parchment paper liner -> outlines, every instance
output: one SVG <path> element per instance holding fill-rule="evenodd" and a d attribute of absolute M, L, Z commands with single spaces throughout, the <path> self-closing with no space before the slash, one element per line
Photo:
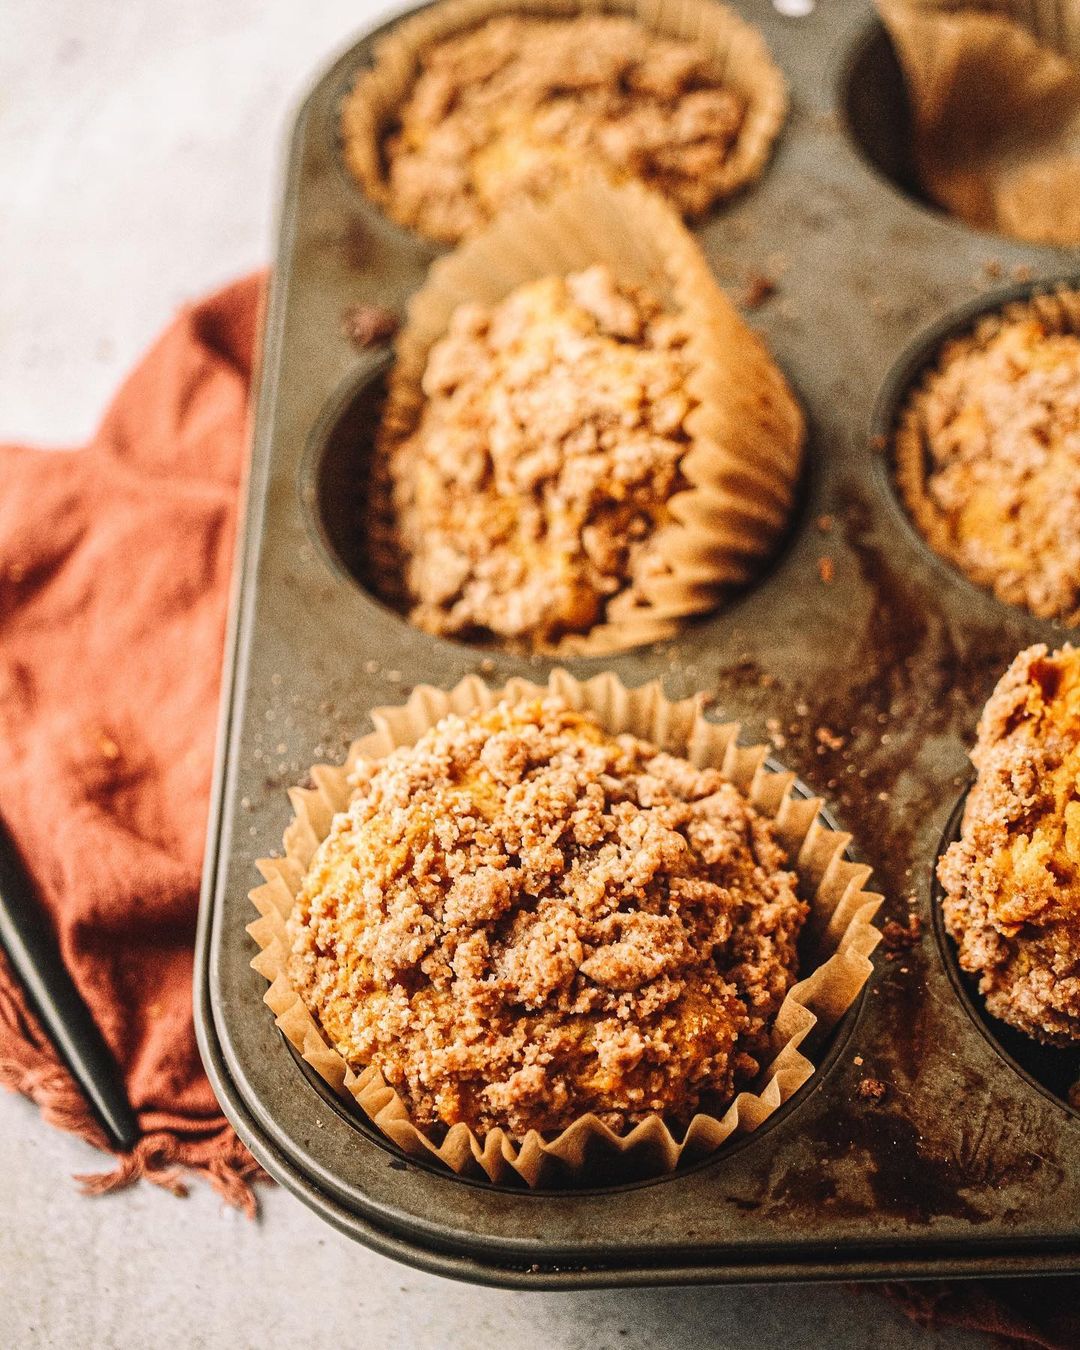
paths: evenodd
<path fill-rule="evenodd" d="M 752 1130 L 777 1109 L 816 1071 L 799 1047 L 813 1031 L 816 1045 L 852 1004 L 872 970 L 869 956 L 882 936 L 871 922 L 882 898 L 864 889 L 871 869 L 844 859 L 850 836 L 827 828 L 819 819 L 820 799 L 803 800 L 791 794 L 795 774 L 770 772 L 763 766 L 769 747 L 737 745 L 738 724 L 714 725 L 702 717 L 700 697 L 671 703 L 656 682 L 628 690 L 614 674 L 604 673 L 584 683 L 557 669 L 547 685 L 576 707 L 593 711 L 610 733 L 630 732 L 702 766 L 717 766 L 776 826 L 811 908 L 801 948 L 813 952 L 809 974 L 793 987 L 782 1004 L 773 1030 L 773 1058 L 752 1091 L 742 1091 L 720 1119 L 699 1113 L 678 1141 L 660 1117 L 648 1119 L 620 1138 L 591 1115 L 582 1116 L 552 1141 L 530 1132 L 519 1145 L 498 1129 L 479 1139 L 463 1123 L 453 1127 L 438 1147 L 412 1124 L 402 1100 L 373 1067 L 356 1074 L 326 1041 L 286 975 L 285 922 L 313 855 L 349 798 L 348 775 L 359 759 L 386 756 L 394 747 L 412 744 L 445 714 L 491 708 L 501 697 L 521 698 L 544 690 L 518 677 L 494 692 L 477 676 L 469 676 L 448 693 L 429 686 L 417 686 L 406 705 L 373 711 L 374 732 L 352 744 L 344 766 L 317 765 L 310 773 L 316 787 L 290 790 L 295 816 L 284 834 L 284 856 L 257 863 L 266 881 L 250 893 L 261 917 L 247 928 L 261 950 L 251 963 L 271 984 L 265 998 L 286 1038 L 338 1094 L 355 1099 L 377 1127 L 407 1153 L 417 1158 L 437 1159 L 457 1173 L 502 1182 L 520 1176 L 530 1185 L 584 1176 L 602 1160 L 637 1176 L 670 1173 L 682 1159 L 710 1154 L 737 1130 Z"/>
<path fill-rule="evenodd" d="M 728 8 L 712 0 L 446 0 L 399 23 L 376 44 L 374 67 L 361 73 L 342 106 L 341 127 L 345 162 L 372 200 L 387 211 L 389 196 L 382 155 L 382 140 L 416 79 L 419 55 L 429 44 L 478 25 L 497 14 L 520 13 L 541 17 L 571 17 L 585 13 L 627 14 L 664 36 L 701 43 L 709 50 L 722 80 L 745 99 L 746 111 L 738 137 L 727 161 L 721 196 L 727 197 L 759 178 L 787 115 L 788 97 L 783 75 L 773 61 L 761 34 Z"/>
<path fill-rule="evenodd" d="M 698 403 L 685 423 L 693 441 L 680 466 L 691 487 L 668 500 L 672 522 L 656 533 L 656 545 L 669 570 L 641 588 L 644 604 L 624 593 L 607 604 L 607 620 L 583 636 L 566 636 L 554 650 L 560 654 L 607 654 L 671 636 L 683 619 L 715 608 L 726 592 L 750 579 L 755 565 L 772 551 L 789 518 L 800 469 L 805 429 L 800 407 L 760 338 L 748 327 L 714 279 L 703 253 L 676 213 L 660 197 L 634 182 L 616 186 L 592 173 L 539 205 L 529 202 L 502 214 L 487 229 L 432 265 L 426 283 L 411 299 L 389 381 L 386 416 L 405 429 L 414 424 L 423 407 L 421 380 L 431 346 L 444 335 L 455 307 L 469 300 L 492 306 L 521 284 L 552 274 L 562 275 L 603 261 L 619 278 L 646 286 L 665 304 L 685 316 L 690 337 L 686 349 L 692 369 L 686 386 Z"/>
<path fill-rule="evenodd" d="M 979 578 L 964 570 L 955 559 L 953 542 L 946 517 L 931 497 L 927 485 L 929 462 L 928 449 L 924 432 L 926 404 L 934 382 L 952 355 L 986 346 L 1006 324 L 1033 317 L 1043 323 L 1050 332 L 1080 334 L 1080 290 L 1061 287 L 1010 304 L 980 316 L 970 331 L 946 340 L 907 395 L 897 420 L 892 449 L 894 480 L 908 514 L 931 548 L 945 561 L 986 589 L 993 589 L 994 577 Z"/>
<path fill-rule="evenodd" d="M 877 0 L 904 71 L 912 111 L 916 171 L 924 191 L 947 211 L 972 225 L 1028 241 L 1068 247 L 1080 244 L 1080 0 Z"/>

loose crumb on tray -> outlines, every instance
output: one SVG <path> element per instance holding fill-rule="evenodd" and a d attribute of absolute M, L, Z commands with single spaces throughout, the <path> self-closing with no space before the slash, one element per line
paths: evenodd
<path fill-rule="evenodd" d="M 519 1139 L 531 1128 L 551 1135 L 589 1111 L 617 1131 L 658 1113 L 674 1126 L 686 1124 L 698 1109 L 720 1109 L 760 1071 L 775 1014 L 796 976 L 796 940 L 807 912 L 773 827 L 716 769 L 699 769 L 628 735 L 609 736 L 592 717 L 548 696 L 465 717 L 449 715 L 411 747 L 356 767 L 354 798 L 314 857 L 288 923 L 290 977 L 330 1041 L 355 1069 L 375 1064 L 403 1099 L 415 1124 L 436 1130 L 463 1121 L 479 1133 L 500 1126 Z"/>
<path fill-rule="evenodd" d="M 396 334 L 399 324 L 398 317 L 393 311 L 379 305 L 364 304 L 351 306 L 345 310 L 342 316 L 342 332 L 355 346 L 362 349 L 388 342 Z"/>
<path fill-rule="evenodd" d="M 891 919 L 882 926 L 882 946 L 886 954 L 886 959 L 893 960 L 916 945 L 922 939 L 922 919 L 917 914 L 909 914 L 905 923 Z"/>

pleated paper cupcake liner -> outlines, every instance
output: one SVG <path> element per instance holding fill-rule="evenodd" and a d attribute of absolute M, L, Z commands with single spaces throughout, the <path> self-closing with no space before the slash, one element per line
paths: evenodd
<path fill-rule="evenodd" d="M 931 466 L 926 430 L 927 402 L 945 363 L 988 345 L 1006 324 L 1035 318 L 1050 333 L 1080 335 L 1080 290 L 1062 287 L 1013 303 L 981 317 L 971 332 L 949 340 L 909 393 L 898 418 L 892 445 L 892 466 L 895 483 L 908 514 L 931 548 L 941 557 L 959 567 L 949 517 L 931 495 L 928 484 Z M 978 584 L 992 591 L 997 578 L 995 568 L 989 567 L 979 576 L 966 567 L 965 572 Z M 1076 622 L 1080 616 L 1070 616 L 1068 622 Z"/>
<path fill-rule="evenodd" d="M 1080 0 L 879 0 L 879 8 L 898 52 L 912 107 L 916 172 L 926 193 L 947 211 L 975 227 L 997 231 L 1025 241 L 1068 247 L 1080 245 Z"/>
<path fill-rule="evenodd" d="M 645 287 L 682 319 L 689 335 L 685 349 L 692 370 L 686 386 L 696 405 L 685 421 L 692 442 L 681 459 L 680 472 L 690 486 L 668 500 L 670 520 L 654 537 L 660 565 L 654 578 L 608 602 L 605 619 L 585 635 L 568 635 L 553 650 L 555 654 L 604 655 L 672 636 L 682 620 L 715 609 L 733 589 L 746 583 L 775 548 L 789 520 L 802 463 L 806 427 L 798 403 L 760 338 L 748 327 L 715 280 L 701 250 L 676 213 L 658 196 L 636 183 L 615 186 L 599 175 L 590 175 L 539 205 L 528 203 L 502 214 L 488 229 L 433 265 L 426 283 L 412 299 L 397 347 L 384 415 L 397 428 L 412 429 L 423 409 L 422 378 L 432 346 L 446 333 L 454 309 L 469 301 L 492 307 L 519 286 L 549 275 L 564 275 L 602 262 L 618 279 Z"/>
<path fill-rule="evenodd" d="M 736 1134 L 758 1128 L 813 1076 L 816 1066 L 801 1048 L 812 1034 L 816 1047 L 853 1004 L 872 970 L 870 955 L 882 936 L 872 922 L 882 898 L 865 889 L 871 870 L 844 857 L 851 837 L 823 824 L 819 799 L 804 799 L 793 793 L 795 774 L 767 769 L 768 746 L 739 746 L 737 724 L 715 725 L 703 718 L 700 698 L 669 702 L 657 682 L 629 690 L 610 672 L 581 683 L 562 670 L 553 672 L 546 688 L 516 678 L 497 692 L 473 675 L 448 692 L 420 685 L 404 706 L 373 711 L 374 732 L 353 744 L 344 766 L 316 766 L 310 773 L 315 786 L 290 791 L 295 815 L 284 836 L 284 856 L 259 862 L 265 882 L 250 894 L 261 917 L 248 927 L 260 950 L 252 964 L 270 983 L 265 999 L 286 1039 L 338 1095 L 355 1101 L 376 1127 L 409 1156 L 440 1163 L 459 1175 L 501 1183 L 519 1178 L 532 1187 L 564 1183 L 587 1184 L 592 1177 L 664 1175 L 686 1160 L 709 1156 Z M 313 856 L 350 799 L 349 776 L 359 761 L 385 757 L 398 747 L 411 745 L 448 713 L 465 714 L 549 691 L 594 714 L 609 733 L 630 733 L 702 767 L 715 767 L 774 823 L 810 911 L 802 942 L 806 972 L 785 997 L 771 1032 L 771 1058 L 751 1090 L 740 1092 L 720 1117 L 699 1112 L 680 1139 L 660 1116 L 651 1117 L 620 1136 L 591 1115 L 583 1115 L 553 1139 L 531 1131 L 518 1141 L 498 1128 L 480 1137 L 460 1123 L 438 1141 L 414 1124 L 402 1099 L 373 1065 L 349 1065 L 328 1042 L 289 979 L 286 922 Z"/>
<path fill-rule="evenodd" d="M 391 205 L 382 145 L 417 77 L 421 53 L 431 45 L 477 27 L 493 17 L 518 14 L 538 18 L 570 18 L 585 14 L 610 14 L 634 17 L 649 29 L 663 36 L 699 44 L 707 51 L 721 80 L 744 101 L 746 112 L 735 144 L 727 160 L 719 195 L 726 198 L 756 180 L 763 171 L 787 115 L 788 101 L 785 81 L 759 33 L 728 8 L 712 0 L 446 0 L 399 23 L 376 45 L 374 67 L 361 73 L 342 107 L 341 128 L 345 163 L 372 200 L 386 211 Z"/>

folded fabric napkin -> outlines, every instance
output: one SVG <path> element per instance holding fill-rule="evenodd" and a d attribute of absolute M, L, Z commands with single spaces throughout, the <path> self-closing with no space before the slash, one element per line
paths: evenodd
<path fill-rule="evenodd" d="M 229 1201 L 254 1211 L 250 1182 L 259 1170 L 220 1113 L 197 1054 L 192 1021 L 193 946 L 208 803 L 238 489 L 246 450 L 245 421 L 263 276 L 231 286 L 181 313 L 123 386 L 89 447 L 57 453 L 0 445 L 0 808 L 53 919 L 65 961 L 121 1068 L 143 1137 L 111 1172 L 82 1179 L 90 1190 L 110 1190 L 141 1176 L 180 1191 L 185 1170 L 204 1174 Z M 0 1082 L 35 1099 L 48 1121 L 107 1147 L 94 1118 L 30 1014 L 9 970 L 0 957 Z"/>
<path fill-rule="evenodd" d="M 0 735 L 0 807 L 55 922 L 64 959 L 123 1071 L 144 1137 L 110 1172 L 82 1179 L 90 1191 L 112 1190 L 141 1176 L 182 1193 L 184 1171 L 204 1175 L 230 1202 L 255 1212 L 251 1183 L 260 1171 L 222 1116 L 203 1072 L 194 1040 L 191 987 L 196 910 L 207 814 L 237 496 L 246 448 L 246 408 L 264 279 L 260 274 L 229 287 L 181 313 L 122 388 L 89 448 L 73 452 L 45 452 L 0 445 Z M 892 1292 L 919 1321 L 990 1331 L 1018 1346 L 1073 1347 L 1080 1344 L 1075 1281 L 896 1286 Z M 0 960 L 0 1082 L 35 1099 L 47 1120 L 105 1149 L 105 1139 Z"/>

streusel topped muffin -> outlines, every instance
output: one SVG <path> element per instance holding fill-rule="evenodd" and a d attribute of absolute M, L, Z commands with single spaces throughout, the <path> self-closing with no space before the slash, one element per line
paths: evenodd
<path fill-rule="evenodd" d="M 1073 333 L 1052 331 L 1034 315 L 1005 323 L 987 341 L 973 336 L 946 345 L 936 370 L 914 401 L 909 420 L 897 440 L 897 478 L 913 519 L 935 550 L 1003 601 L 1026 608 L 1036 616 L 1080 623 L 1080 361 L 1080 338 Z"/>
<path fill-rule="evenodd" d="M 961 967 L 978 975 L 989 1012 L 1039 1040 L 1062 1045 L 1080 1042 L 1080 651 L 1068 646 L 1053 654 L 1039 644 L 1020 653 L 1000 681 L 982 715 L 972 759 L 978 774 L 966 805 L 961 838 L 950 846 L 939 864 L 946 927 L 957 942 Z"/>
<path fill-rule="evenodd" d="M 686 421 L 696 403 L 687 391 L 686 329 L 647 290 L 617 281 L 607 267 L 595 266 L 565 277 L 548 277 L 519 287 L 497 305 L 462 304 L 428 358 L 422 384 L 425 403 L 416 424 L 402 420 L 393 383 L 376 446 L 376 466 L 383 473 L 372 530 L 384 578 L 403 577 L 411 621 L 429 632 L 534 646 L 552 645 L 568 634 L 584 634 L 607 617 L 612 601 L 631 606 L 644 585 L 666 569 L 656 546 L 674 495 L 687 486 L 679 466 L 690 444 Z"/>
<path fill-rule="evenodd" d="M 414 85 L 382 145 L 386 208 L 395 220 L 441 242 L 456 242 L 488 222 L 503 207 L 524 197 L 544 198 L 587 164 L 605 167 L 618 178 L 634 177 L 663 194 L 684 214 L 702 213 L 731 189 L 730 158 L 746 112 L 745 99 L 730 86 L 705 45 L 664 36 L 630 16 L 592 14 L 558 18 L 509 13 L 436 41 L 421 52 Z M 346 115 L 346 156 L 350 136 Z"/>
<path fill-rule="evenodd" d="M 552 1135 L 590 1111 L 616 1132 L 656 1114 L 684 1126 L 703 1103 L 716 1110 L 759 1072 L 776 1012 L 796 977 L 796 942 L 807 912 L 772 824 L 716 769 L 700 769 L 629 735 L 608 735 L 596 719 L 549 695 L 442 720 L 412 745 L 356 767 L 353 798 L 314 857 L 287 924 L 290 978 L 327 1039 L 354 1069 L 374 1064 L 400 1096 L 417 1126 L 436 1130 L 463 1122 L 479 1134 L 500 1127 L 519 1140 L 529 1129 Z"/>

